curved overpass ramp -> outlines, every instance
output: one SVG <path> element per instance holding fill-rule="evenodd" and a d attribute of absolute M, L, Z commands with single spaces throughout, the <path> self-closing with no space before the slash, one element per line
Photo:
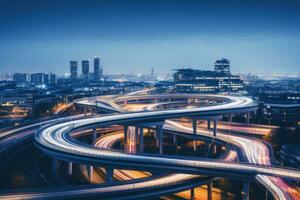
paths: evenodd
<path fill-rule="evenodd" d="M 47 128 L 37 134 L 35 139 L 39 147 L 48 154 L 59 159 L 88 164 L 97 165 L 117 165 L 125 168 L 146 169 L 154 170 L 158 168 L 168 170 L 172 172 L 226 176 L 241 178 L 248 177 L 252 177 L 258 174 L 277 176 L 291 179 L 300 180 L 300 174 L 298 170 L 285 169 L 276 167 L 264 166 L 250 164 L 234 163 L 205 159 L 197 159 L 193 160 L 189 158 L 182 158 L 167 156 L 163 156 L 143 154 L 137 155 L 127 154 L 123 152 L 113 151 L 98 149 L 88 145 L 84 146 L 70 137 L 69 133 L 74 129 L 98 125 L 98 126 L 110 124 L 136 122 L 155 120 L 162 120 L 179 117 L 188 116 L 198 116 L 207 117 L 233 113 L 247 112 L 255 110 L 257 106 L 251 99 L 243 97 L 231 97 L 219 96 L 227 99 L 229 103 L 214 106 L 199 108 L 179 109 L 160 111 L 141 112 L 126 114 L 119 114 L 110 116 L 98 117 L 64 123 Z M 220 97 L 215 94 L 214 97 Z"/>

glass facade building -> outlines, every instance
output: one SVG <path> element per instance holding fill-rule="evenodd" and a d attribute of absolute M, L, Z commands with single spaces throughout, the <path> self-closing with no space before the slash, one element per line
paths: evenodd
<path fill-rule="evenodd" d="M 100 58 L 94 58 L 94 81 L 99 81 L 101 77 L 101 70 L 102 72 L 100 65 Z"/>
<path fill-rule="evenodd" d="M 78 62 L 76 61 L 70 61 L 70 80 L 72 81 L 76 81 L 78 77 Z"/>
<path fill-rule="evenodd" d="M 175 89 L 177 92 L 188 93 L 213 93 L 230 92 L 228 91 L 234 92 L 238 92 L 244 89 L 244 84 L 240 77 L 222 72 L 214 71 L 209 71 L 189 69 L 178 69 L 174 74 L 174 79 Z"/>
<path fill-rule="evenodd" d="M 89 81 L 89 60 L 82 60 L 82 79 L 85 81 Z"/>

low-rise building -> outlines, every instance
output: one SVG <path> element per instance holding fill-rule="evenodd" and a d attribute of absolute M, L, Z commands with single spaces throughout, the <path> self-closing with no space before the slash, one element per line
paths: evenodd
<path fill-rule="evenodd" d="M 33 95 L 30 93 L 23 93 L 16 90 L 9 90 L 7 91 L 1 91 L 0 96 L 0 118 L 2 119 L 17 120 L 22 119 L 27 117 L 31 114 L 32 110 L 33 100 Z"/>
<path fill-rule="evenodd" d="M 295 125 L 300 122 L 300 94 L 295 94 L 286 93 L 282 94 L 260 94 L 259 97 L 259 112 L 263 121 L 267 122 L 269 124 L 281 125 L 285 125 L 290 126 Z"/>
<path fill-rule="evenodd" d="M 45 82 L 47 79 L 45 74 L 43 73 L 34 73 L 30 75 L 30 82 L 35 85 L 38 85 L 45 84 Z"/>
<path fill-rule="evenodd" d="M 15 73 L 13 76 L 13 80 L 17 83 L 25 83 L 29 81 L 29 77 L 27 73 Z"/>

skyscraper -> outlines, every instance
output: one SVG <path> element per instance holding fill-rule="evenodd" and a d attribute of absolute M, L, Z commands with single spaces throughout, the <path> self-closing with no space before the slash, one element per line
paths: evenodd
<path fill-rule="evenodd" d="M 76 81 L 78 76 L 78 62 L 76 61 L 70 61 L 70 80 L 72 81 Z"/>
<path fill-rule="evenodd" d="M 82 77 L 84 81 L 88 81 L 89 79 L 89 60 L 82 60 Z"/>
<path fill-rule="evenodd" d="M 99 81 L 101 77 L 100 74 L 100 58 L 94 58 L 94 81 Z"/>

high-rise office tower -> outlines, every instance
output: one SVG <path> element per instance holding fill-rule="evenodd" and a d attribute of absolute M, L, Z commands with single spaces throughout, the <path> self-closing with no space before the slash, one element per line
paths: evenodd
<path fill-rule="evenodd" d="M 216 72 L 222 72 L 228 74 L 230 73 L 230 61 L 227 59 L 223 58 L 219 60 L 216 60 L 214 64 L 214 68 Z"/>
<path fill-rule="evenodd" d="M 89 60 L 82 60 L 82 77 L 84 81 L 88 81 L 89 79 Z"/>
<path fill-rule="evenodd" d="M 76 61 L 70 61 L 70 80 L 72 81 L 76 81 L 78 77 L 78 62 Z"/>
<path fill-rule="evenodd" d="M 101 77 L 100 74 L 100 58 L 94 58 L 94 81 L 99 81 Z"/>

